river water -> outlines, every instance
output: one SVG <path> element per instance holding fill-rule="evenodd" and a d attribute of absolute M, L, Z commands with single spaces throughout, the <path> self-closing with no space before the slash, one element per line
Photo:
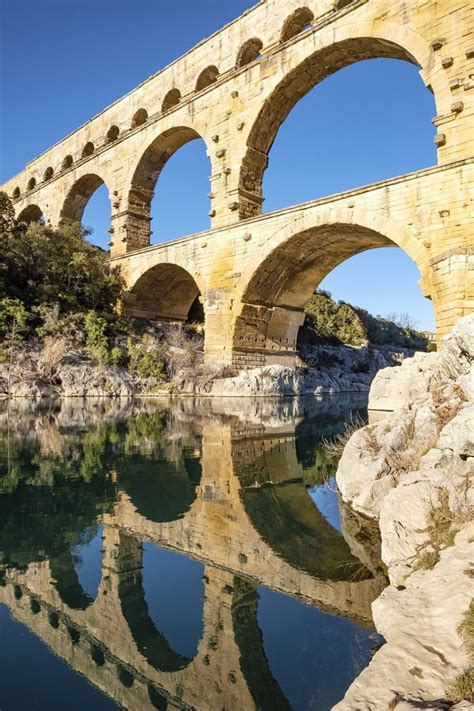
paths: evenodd
<path fill-rule="evenodd" d="M 376 533 L 340 502 L 333 480 L 337 462 L 324 451 L 323 440 L 343 430 L 346 422 L 367 416 L 365 396 L 282 401 L 184 400 L 123 403 L 70 401 L 37 409 L 27 402 L 15 402 L 0 411 L 0 711 L 111 709 L 195 709 L 199 711 L 328 711 L 340 699 L 383 641 L 375 632 L 369 606 L 385 586 Z"/>

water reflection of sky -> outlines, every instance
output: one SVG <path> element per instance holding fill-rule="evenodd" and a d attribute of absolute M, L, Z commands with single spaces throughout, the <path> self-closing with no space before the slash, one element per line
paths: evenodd
<path fill-rule="evenodd" d="M 308 488 L 308 493 L 323 516 L 338 532 L 342 533 L 338 498 L 337 493 L 335 477 L 331 477 L 327 483 L 328 484 L 318 485 Z"/>

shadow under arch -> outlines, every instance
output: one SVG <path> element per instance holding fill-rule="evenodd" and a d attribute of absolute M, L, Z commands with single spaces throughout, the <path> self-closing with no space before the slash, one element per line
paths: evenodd
<path fill-rule="evenodd" d="M 141 156 L 132 174 L 128 196 L 128 232 L 132 237 L 132 241 L 135 248 L 145 247 L 150 244 L 151 230 L 151 204 L 158 179 L 165 164 L 180 148 L 191 141 L 201 139 L 205 142 L 202 136 L 193 128 L 182 126 L 178 126 L 165 131 L 154 139 Z"/>
<path fill-rule="evenodd" d="M 150 521 L 157 523 L 171 522 L 184 517 L 196 499 L 196 491 L 201 478 L 201 469 L 197 462 L 190 467 L 186 462 L 175 464 L 164 459 L 147 459 L 138 454 L 128 458 L 126 467 L 119 469 L 119 485 L 127 494 L 138 513 Z"/>
<path fill-rule="evenodd" d="M 17 222 L 22 223 L 29 224 L 33 222 L 44 224 L 45 220 L 44 215 L 40 207 L 34 204 L 31 204 L 24 208 L 18 215 Z"/>
<path fill-rule="evenodd" d="M 169 263 L 161 263 L 150 268 L 139 277 L 127 295 L 124 304 L 124 311 L 131 316 L 173 321 L 204 321 L 204 311 L 200 301 L 201 291 L 193 276 L 185 269 L 177 264 Z"/>
<path fill-rule="evenodd" d="M 268 239 L 266 248 L 262 249 L 260 264 L 256 267 L 250 265 L 242 276 L 240 313 L 236 318 L 234 330 L 234 349 L 276 356 L 283 353 L 295 353 L 298 331 L 304 320 L 304 307 L 317 286 L 336 267 L 351 257 L 370 249 L 381 247 L 400 247 L 416 262 L 420 255 L 419 246 L 416 240 L 411 241 L 403 226 L 373 214 L 367 214 L 362 211 L 341 209 L 315 217 L 304 216 Z"/>
<path fill-rule="evenodd" d="M 362 60 L 384 58 L 403 60 L 421 67 L 423 61 L 418 55 L 423 54 L 422 43 L 418 37 L 413 38 L 407 31 L 405 38 L 398 27 L 393 28 L 387 27 L 387 37 L 372 37 L 368 28 L 367 36 L 349 37 L 334 41 L 333 34 L 328 34 L 328 44 L 320 48 L 304 59 L 283 78 L 263 104 L 248 135 L 246 152 L 242 160 L 239 179 L 239 188 L 244 198 L 240 207 L 240 218 L 243 219 L 260 214 L 263 201 L 262 187 L 263 175 L 268 164 L 268 155 L 280 127 L 294 106 L 321 81 L 343 68 Z M 349 29 L 342 27 L 339 34 L 348 33 Z"/>
<path fill-rule="evenodd" d="M 97 189 L 106 182 L 98 174 L 85 174 L 76 181 L 70 188 L 63 204 L 60 214 L 60 223 L 64 224 L 81 223 L 85 208 L 88 202 Z"/>

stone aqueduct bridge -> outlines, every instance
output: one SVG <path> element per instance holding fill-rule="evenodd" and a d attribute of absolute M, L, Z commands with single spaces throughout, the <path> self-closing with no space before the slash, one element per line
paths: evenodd
<path fill-rule="evenodd" d="M 260 488 L 253 482 L 257 472 L 263 473 L 262 490 L 270 483 L 278 486 L 293 482 L 298 467 L 295 449 L 294 426 L 224 425 L 220 419 L 206 421 L 202 434 L 202 475 L 195 502 L 181 520 L 155 523 L 140 514 L 127 495 L 122 495 L 113 512 L 103 517 L 102 579 L 94 602 L 74 593 L 74 573 L 63 586 L 57 568 L 49 561 L 31 563 L 25 570 L 7 570 L 0 592 L 0 603 L 6 604 L 16 619 L 24 623 L 62 659 L 127 709 L 204 709 L 211 711 L 250 709 L 290 711 L 290 707 L 268 667 L 257 622 L 257 585 L 263 585 L 366 624 L 371 624 L 370 603 L 378 596 L 386 583 L 363 574 L 355 575 L 344 539 L 338 536 L 347 553 L 333 546 L 334 567 L 328 580 L 319 578 L 316 570 L 321 563 L 311 552 L 306 558 L 312 568 L 310 572 L 273 549 L 256 528 L 244 504 L 246 486 L 253 490 Z M 204 564 L 203 632 L 195 658 L 186 659 L 174 651 L 149 616 L 142 585 L 142 541 L 151 541 L 187 554 Z M 327 531 L 332 528 L 322 518 L 315 541 L 327 545 Z M 317 513 L 302 485 L 301 489 L 313 514 Z M 305 506 L 301 498 L 295 502 L 300 509 Z M 306 552 L 309 538 L 302 545 Z M 270 519 L 279 518 L 271 511 Z"/>
<path fill-rule="evenodd" d="M 472 31 L 472 0 L 283 0 L 265 0 L 178 59 L 27 165 L 26 169 L 3 185 L 23 220 L 37 219 L 42 213 L 52 224 L 80 220 L 86 203 L 99 184 L 106 183 L 111 201 L 111 257 L 122 268 L 132 295 L 126 307 L 131 313 L 183 320 L 195 298 L 200 293 L 206 316 L 206 359 L 240 365 L 293 360 L 303 305 L 314 288 L 329 271 L 352 255 L 372 247 L 398 245 L 406 251 L 421 270 L 421 291 L 433 301 L 439 338 L 474 306 L 472 181 L 473 175 L 473 139 L 474 39 Z M 262 179 L 275 135 L 294 104 L 320 81 L 337 70 L 359 60 L 379 57 L 397 58 L 417 64 L 427 89 L 433 92 L 436 106 L 438 165 L 429 169 L 261 217 Z M 186 142 L 202 137 L 213 169 L 210 178 L 210 231 L 168 244 L 150 247 L 150 204 L 160 172 L 169 157 Z M 324 141 L 324 136 L 310 135 L 308 141 Z"/>

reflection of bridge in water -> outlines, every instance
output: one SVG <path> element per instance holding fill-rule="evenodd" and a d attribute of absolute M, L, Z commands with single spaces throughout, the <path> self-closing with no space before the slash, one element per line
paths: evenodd
<path fill-rule="evenodd" d="M 32 562 L 23 570 L 7 568 L 0 598 L 16 617 L 40 637 L 61 658 L 125 708 L 270 709 L 291 709 L 267 663 L 257 619 L 259 585 L 301 598 L 313 606 L 371 625 L 370 604 L 382 587 L 352 554 L 344 539 L 315 508 L 302 483 L 303 470 L 296 455 L 294 421 L 274 421 L 272 427 L 235 418 L 224 420 L 215 413 L 202 421 L 200 436 L 200 472 L 196 472 L 199 459 L 187 459 L 188 481 L 196 482 L 191 495 L 171 501 L 173 490 L 159 499 L 163 482 L 157 472 L 155 491 L 152 476 L 146 487 L 147 497 L 139 497 L 139 487 L 129 484 L 143 475 L 143 462 L 138 454 L 116 463 L 111 475 L 119 480 L 119 490 L 113 512 L 102 514 L 103 532 L 102 576 L 96 600 L 89 599 L 80 586 L 70 549 L 48 560 Z M 203 633 L 196 656 L 191 660 L 174 651 L 149 614 L 142 581 L 143 541 L 174 549 L 204 563 Z"/>

